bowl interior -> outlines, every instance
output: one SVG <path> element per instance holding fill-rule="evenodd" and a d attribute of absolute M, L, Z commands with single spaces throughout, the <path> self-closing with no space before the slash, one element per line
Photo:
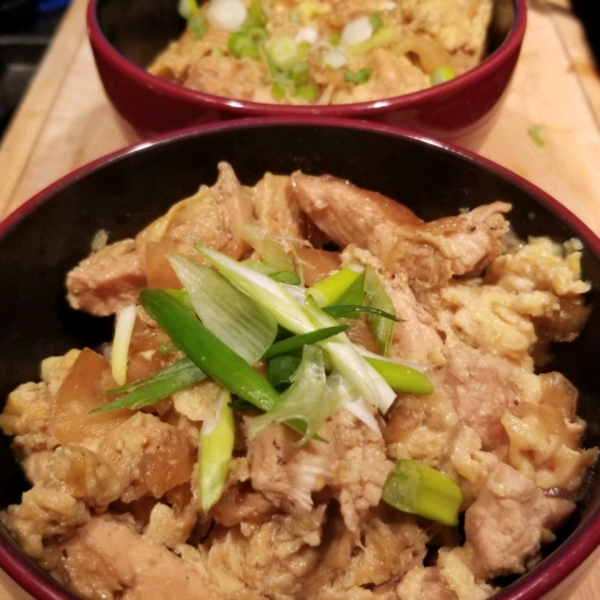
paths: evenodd
<path fill-rule="evenodd" d="M 144 69 L 150 64 L 157 54 L 163 50 L 170 42 L 178 38 L 185 28 L 185 21 L 177 13 L 178 0 L 134 0 L 124 3 L 119 0 L 91 0 L 96 2 L 96 13 L 99 27 L 110 44 L 127 60 Z M 495 0 L 492 19 L 488 34 L 486 55 L 488 56 L 498 50 L 511 32 L 516 16 L 516 0 Z"/>
<path fill-rule="evenodd" d="M 586 245 L 583 261 L 584 276 L 594 284 L 589 301 L 596 307 L 583 334 L 574 343 L 556 347 L 555 359 L 550 368 L 557 365 L 580 389 L 579 414 L 589 422 L 585 445 L 600 445 L 600 370 L 597 366 L 600 344 L 600 242 L 571 215 L 538 190 L 486 162 L 383 127 L 307 121 L 294 124 L 260 120 L 188 131 L 129 151 L 83 169 L 43 192 L 0 226 L 0 271 L 3 275 L 3 292 L 0 296 L 0 401 L 3 406 L 7 394 L 22 382 L 38 379 L 39 363 L 44 357 L 62 353 L 73 347 L 94 346 L 112 337 L 111 320 L 93 318 L 72 311 L 65 301 L 64 274 L 89 252 L 91 240 L 99 229 L 107 230 L 110 242 L 133 235 L 178 200 L 194 192 L 201 183 L 212 184 L 216 178 L 218 161 L 229 161 L 243 184 L 254 184 L 267 171 L 285 175 L 299 169 L 312 174 L 326 173 L 351 180 L 354 184 L 381 192 L 406 204 L 424 219 L 431 219 L 500 199 L 514 204 L 510 219 L 519 236 L 549 235 L 560 241 L 577 235 Z M 10 439 L 0 434 L 0 508 L 18 501 L 26 485 L 10 450 Z M 600 507 L 600 478 L 595 470 L 590 475 L 579 507 L 560 539 L 589 526 L 589 517 Z M 0 527 L 2 539 L 9 535 Z M 534 573 L 545 567 L 542 561 Z"/>

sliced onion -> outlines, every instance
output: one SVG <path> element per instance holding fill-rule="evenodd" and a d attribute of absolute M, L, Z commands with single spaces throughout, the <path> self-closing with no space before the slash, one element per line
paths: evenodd
<path fill-rule="evenodd" d="M 239 30 L 247 18 L 248 12 L 245 6 L 241 0 L 213 0 L 210 4 L 207 11 L 207 18 L 211 25 L 229 32 L 235 32 Z"/>
<path fill-rule="evenodd" d="M 364 16 L 356 19 L 346 24 L 341 34 L 340 45 L 344 46 L 357 44 L 367 40 L 373 35 L 373 27 L 370 21 L 369 17 Z"/>
<path fill-rule="evenodd" d="M 436 68 L 442 67 L 451 63 L 450 56 L 444 47 L 438 42 L 429 37 L 416 35 L 409 32 L 401 41 L 397 49 L 399 54 L 413 53 L 418 55 L 419 59 L 424 70 L 429 74 L 433 72 Z"/>

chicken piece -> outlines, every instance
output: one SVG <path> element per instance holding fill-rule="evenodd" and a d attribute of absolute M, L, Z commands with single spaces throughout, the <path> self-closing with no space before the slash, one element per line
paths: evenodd
<path fill-rule="evenodd" d="M 86 311 L 97 316 L 112 315 L 124 306 L 135 302 L 141 289 L 148 285 L 148 270 L 155 271 L 170 268 L 164 252 L 175 251 L 196 255 L 193 244 L 200 243 L 224 252 L 238 260 L 248 249 L 248 245 L 237 234 L 238 227 L 252 219 L 252 207 L 230 165 L 220 162 L 218 180 L 211 189 L 203 185 L 196 194 L 176 204 L 164 215 L 151 224 L 133 239 L 126 239 L 104 247 L 85 259 L 67 275 L 68 300 L 73 308 Z M 158 265 L 148 265 L 149 255 Z"/>
<path fill-rule="evenodd" d="M 456 600 L 485 600 L 500 590 L 488 583 L 480 574 L 476 573 L 473 564 L 474 558 L 472 548 L 468 545 L 457 547 L 443 547 L 438 551 L 437 566 L 440 574 L 450 590 L 455 594 Z"/>
<path fill-rule="evenodd" d="M 306 216 L 301 210 L 290 187 L 290 180 L 289 176 L 274 175 L 270 173 L 266 173 L 253 189 L 254 207 L 258 223 L 265 227 L 268 231 L 279 236 L 284 236 L 299 239 L 306 239 L 308 234 L 308 222 Z"/>
<path fill-rule="evenodd" d="M 378 257 L 386 257 L 392 249 L 395 240 L 394 229 L 401 225 L 417 225 L 422 221 L 409 209 L 403 205 L 375 192 L 363 190 L 343 180 L 330 176 L 310 176 L 297 171 L 291 175 L 290 179 L 292 187 L 299 205 L 312 221 L 338 245 L 344 247 L 352 243 L 369 250 Z"/>
<path fill-rule="evenodd" d="M 401 580 L 394 590 L 400 600 L 456 600 L 456 596 L 448 586 L 437 567 L 431 567 L 417 566 L 409 571 Z"/>
<path fill-rule="evenodd" d="M 484 486 L 475 502 L 467 509 L 465 519 L 465 529 L 467 542 L 473 549 L 474 572 L 477 577 L 490 578 L 505 574 L 526 572 L 526 562 L 535 557 L 543 542 L 551 541 L 554 537 L 551 530 L 559 526 L 571 513 L 575 508 L 574 502 L 562 498 L 545 496 L 542 490 L 516 470 L 503 463 L 499 463 L 491 469 Z"/>
<path fill-rule="evenodd" d="M 284 425 L 271 425 L 262 431 L 249 443 L 247 455 L 251 481 L 254 490 L 259 491 L 274 505 L 296 514 L 310 512 L 313 506 L 312 493 L 321 490 L 327 481 L 331 480 L 333 473 L 325 445 L 317 442 L 309 442 L 302 447 L 297 447 L 298 435 Z"/>
<path fill-rule="evenodd" d="M 218 593 L 207 572 L 197 562 L 193 565 L 183 560 L 165 547 L 146 536 L 137 534 L 125 522 L 106 516 L 96 516 L 77 531 L 75 535 L 60 545 L 60 561 L 53 573 L 59 580 L 64 582 L 77 594 L 90 600 L 101 600 L 116 598 L 123 600 L 163 600 L 168 597 L 180 600 L 222 600 L 222 595 Z"/>
<path fill-rule="evenodd" d="M 228 98 L 236 98 L 241 100 L 260 101 L 272 97 L 270 90 L 271 83 L 266 65 L 259 61 L 249 60 L 233 60 L 228 56 L 212 54 L 200 59 L 190 66 L 184 85 L 189 88 Z"/>
<path fill-rule="evenodd" d="M 443 286 L 454 276 L 475 275 L 479 273 L 493 260 L 501 254 L 503 236 L 508 232 L 509 224 L 503 215 L 511 209 L 510 204 L 498 202 L 487 205 L 483 205 L 461 215 L 443 218 L 419 225 L 408 225 L 396 228 L 393 232 L 392 248 L 388 254 L 379 255 L 390 272 L 404 276 L 411 288 L 417 292 Z"/>
<path fill-rule="evenodd" d="M 358 265 L 369 266 L 377 272 L 383 283 L 384 287 L 394 306 L 396 316 L 402 320 L 394 325 L 391 349 L 391 356 L 406 361 L 424 364 L 440 365 L 445 364 L 446 360 L 443 355 L 444 341 L 437 330 L 436 319 L 422 304 L 418 302 L 413 292 L 406 284 L 402 277 L 392 276 L 383 268 L 382 261 L 367 250 L 352 244 L 342 251 L 342 259 L 343 265 Z"/>
<path fill-rule="evenodd" d="M 320 548 L 326 516 L 326 504 L 321 504 L 299 518 L 288 514 L 277 514 L 263 524 L 237 528 L 230 528 L 221 539 L 216 541 L 210 548 L 207 565 L 210 572 L 230 593 L 229 597 L 233 599 L 243 598 L 242 593 L 250 591 L 258 592 L 260 598 L 271 598 L 286 599 L 301 596 L 304 585 L 304 579 L 308 578 L 318 566 L 321 554 Z"/>
<path fill-rule="evenodd" d="M 88 520 L 90 507 L 103 511 L 110 503 L 118 498 L 121 492 L 121 482 L 112 468 L 93 452 L 82 446 L 73 445 L 57 448 L 47 459 L 39 480 L 32 489 L 24 493 L 20 505 L 10 505 L 7 512 L 3 517 L 3 521 L 30 556 L 41 560 L 46 553 L 45 548 L 52 539 L 58 536 L 66 536 Z"/>
<path fill-rule="evenodd" d="M 380 502 L 383 484 L 393 469 L 393 462 L 386 457 L 384 440 L 367 426 L 345 410 L 340 410 L 326 422 L 319 432 L 330 443 L 326 445 L 334 452 L 330 464 L 335 466 L 333 478 L 328 482 L 328 486 L 334 493 L 340 504 L 340 509 L 346 528 L 357 532 L 361 516 Z"/>
<path fill-rule="evenodd" d="M 281 507 L 294 514 L 304 514 L 310 511 L 313 505 L 312 493 L 319 492 L 335 496 L 340 502 L 341 512 L 347 527 L 354 532 L 358 529 L 360 515 L 379 502 L 383 484 L 394 465 L 386 458 L 384 440 L 347 411 L 340 410 L 327 420 L 318 433 L 329 442 L 311 441 L 301 447 L 294 445 L 299 436 L 283 425 L 270 426 L 257 435 L 249 444 L 248 457 L 252 486 L 276 506 Z"/>
<path fill-rule="evenodd" d="M 140 291 L 146 284 L 144 255 L 137 251 L 136 244 L 133 239 L 126 239 L 110 245 L 86 258 L 68 273 L 66 283 L 68 291 L 67 299 L 74 309 L 85 311 L 98 316 L 105 316 L 115 313 L 119 308 L 135 302 Z"/>
<path fill-rule="evenodd" d="M 450 398 L 461 422 L 474 429 L 482 440 L 483 450 L 493 449 L 508 442 L 508 436 L 501 422 L 502 417 L 509 407 L 518 404 L 523 399 L 522 383 L 514 366 L 500 358 L 485 354 L 460 343 L 446 351 L 448 362 L 447 366 L 431 376 L 435 388 Z"/>
<path fill-rule="evenodd" d="M 20 505 L 10 505 L 5 512 L 0 513 L 0 519 L 15 538 L 19 545 L 28 556 L 39 561 L 48 560 L 47 543 L 54 538 L 69 535 L 89 519 L 89 510 L 84 499 L 74 497 L 68 489 L 36 485 L 23 494 Z"/>

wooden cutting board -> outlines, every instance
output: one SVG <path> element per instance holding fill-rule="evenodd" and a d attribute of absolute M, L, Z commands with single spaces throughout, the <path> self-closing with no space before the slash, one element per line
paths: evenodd
<path fill-rule="evenodd" d="M 479 151 L 484 156 L 512 170 L 542 188 L 570 209 L 600 236 L 600 80 L 594 68 L 580 25 L 570 12 L 568 0 L 531 0 L 527 33 L 515 76 L 497 122 Z M 122 148 L 133 140 L 124 133 L 104 94 L 95 69 L 85 30 L 86 0 L 74 0 L 0 147 L 0 220 L 40 190 L 76 168 L 109 152 Z M 600 561 L 578 588 L 570 600 L 600 600 Z M 32 600 L 31 596 L 22 591 L 4 573 L 0 572 L 0 600 Z"/>

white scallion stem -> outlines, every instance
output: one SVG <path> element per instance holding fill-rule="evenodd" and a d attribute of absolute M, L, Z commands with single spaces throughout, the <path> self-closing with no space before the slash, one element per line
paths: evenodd
<path fill-rule="evenodd" d="M 111 369 L 113 377 L 119 386 L 126 384 L 127 372 L 128 353 L 137 314 L 136 305 L 128 305 L 121 310 L 117 317 L 115 327 L 115 332 L 113 340 L 111 358 Z"/>

